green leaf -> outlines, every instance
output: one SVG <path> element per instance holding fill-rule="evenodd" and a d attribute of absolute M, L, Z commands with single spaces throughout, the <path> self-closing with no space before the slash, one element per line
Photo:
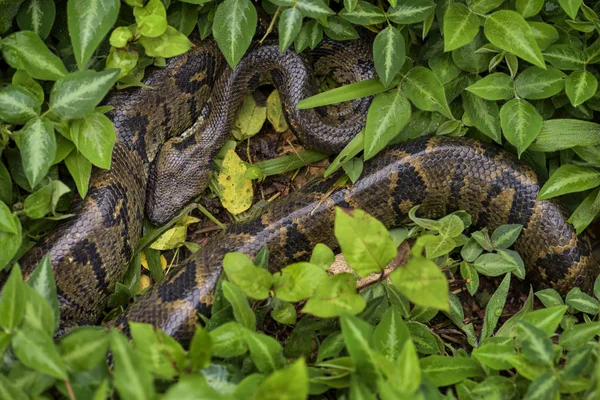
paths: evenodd
<path fill-rule="evenodd" d="M 78 327 L 60 339 L 60 353 L 63 360 L 69 369 L 73 371 L 84 371 L 91 370 L 105 360 L 110 344 L 111 338 L 102 327 Z"/>
<path fill-rule="evenodd" d="M 598 86 L 598 81 L 594 75 L 586 71 L 573 71 L 565 81 L 565 91 L 572 105 L 576 107 L 593 97 L 597 90 Z"/>
<path fill-rule="evenodd" d="M 295 43 L 295 49 L 298 53 L 302 51 L 307 47 L 313 49 L 322 41 L 323 35 L 323 31 L 322 26 L 318 24 L 317 20 L 308 20 L 310 21 L 305 21 L 299 33 L 296 38 Z"/>
<path fill-rule="evenodd" d="M 213 24 L 213 35 L 219 47 L 231 68 L 235 68 L 250 45 L 256 29 L 257 19 L 257 15 L 256 10 L 253 5 L 249 0 L 226 0 L 218 5 Z"/>
<path fill-rule="evenodd" d="M 111 350 L 114 362 L 114 383 L 118 392 L 122 398 L 141 400 L 149 399 L 154 397 L 154 390 L 153 379 L 145 363 L 141 363 L 138 356 L 133 352 L 127 339 L 123 334 L 115 330 L 110 333 L 111 341 Z"/>
<path fill-rule="evenodd" d="M 560 305 L 529 312 L 523 316 L 522 321 L 529 323 L 545 332 L 549 336 L 554 334 L 567 310 L 568 307 Z"/>
<path fill-rule="evenodd" d="M 507 140 L 516 147 L 519 156 L 530 146 L 542 129 L 543 119 L 534 106 L 525 100 L 519 99 L 513 99 L 503 105 L 500 111 L 500 119 L 502 129 Z"/>
<path fill-rule="evenodd" d="M 349 210 L 336 207 L 336 211 L 334 227 L 335 234 L 345 258 L 348 263 L 356 272 L 359 276 L 364 277 L 373 272 L 379 272 L 383 271 L 389 262 L 397 256 L 397 249 L 392 240 L 388 231 L 382 223 L 367 213 L 361 210 Z"/>
<path fill-rule="evenodd" d="M 92 112 L 80 119 L 74 120 L 71 124 L 71 138 L 78 151 L 93 164 L 98 167 L 106 169 L 110 168 L 112 157 L 112 152 L 116 139 L 116 133 L 113 125 L 109 118 L 103 114 L 98 112 Z"/>
<path fill-rule="evenodd" d="M 465 89 L 486 100 L 508 100 L 514 98 L 514 83 L 511 77 L 503 73 L 492 73 L 479 80 Z"/>
<path fill-rule="evenodd" d="M 254 400 L 274 400 L 281 399 L 281 395 L 285 392 L 287 400 L 303 400 L 308 398 L 309 388 L 308 371 L 304 359 L 300 358 L 294 362 L 291 366 L 274 372 L 270 375 L 262 382 L 252 398 Z"/>
<path fill-rule="evenodd" d="M 302 310 L 302 312 L 314 315 L 323 318 L 328 318 L 338 316 L 344 313 L 355 315 L 364 310 L 366 303 L 362 296 L 356 293 L 356 277 L 350 274 L 344 273 L 326 277 L 320 282 Z"/>
<path fill-rule="evenodd" d="M 411 69 L 405 76 L 401 85 L 401 89 L 406 97 L 418 108 L 425 111 L 437 111 L 449 119 L 454 119 L 447 103 L 444 87 L 440 84 L 435 75 L 432 71 L 426 68 L 418 66 Z"/>
<path fill-rule="evenodd" d="M 482 328 L 481 338 L 483 339 L 491 336 L 496 326 L 505 304 L 510 284 L 511 273 L 508 272 L 490 299 L 486 307 L 483 329 Z"/>
<path fill-rule="evenodd" d="M 304 300 L 313 294 L 318 285 L 327 278 L 327 274 L 324 270 L 317 266 L 306 262 L 300 262 L 285 267 L 278 273 L 274 274 L 273 279 L 275 293 L 278 299 L 290 302 L 296 302 Z"/>
<path fill-rule="evenodd" d="M 519 224 L 506 224 L 499 227 L 494 231 L 491 237 L 492 242 L 495 249 L 506 249 L 512 245 L 516 241 L 522 230 L 523 226 Z"/>
<path fill-rule="evenodd" d="M 390 276 L 391 280 L 395 287 L 413 303 L 426 307 L 431 307 L 442 310 L 449 311 L 448 288 L 448 283 L 445 276 L 434 262 L 422 257 L 413 257 L 409 261 L 403 268 L 399 268 L 392 272 Z"/>
<path fill-rule="evenodd" d="M 0 377 L 0 398 L 6 399 L 19 400 L 27 400 L 30 398 L 26 393 L 24 389 L 18 387 L 16 383 L 12 381 L 6 376 L 3 373 Z"/>
<path fill-rule="evenodd" d="M 45 40 L 49 34 L 54 23 L 56 12 L 56 8 L 53 0 L 29 0 L 21 6 L 18 16 L 17 14 L 17 22 L 21 31 L 34 31 L 40 38 Z"/>
<path fill-rule="evenodd" d="M 72 150 L 64 160 L 68 170 L 72 177 L 76 185 L 79 194 L 81 198 L 85 198 L 88 190 L 89 182 L 91 176 L 92 166 L 91 162 L 81 153 L 77 150 Z"/>
<path fill-rule="evenodd" d="M 18 233 L 18 228 L 17 224 L 14 219 L 11 211 L 8 206 L 4 203 L 0 201 L 0 231 L 16 234 Z"/>
<path fill-rule="evenodd" d="M 338 16 L 327 17 L 327 26 L 323 27 L 325 32 L 331 39 L 340 41 L 343 40 L 350 40 L 359 38 L 358 33 L 352 24 Z"/>
<path fill-rule="evenodd" d="M 266 299 L 269 294 L 269 290 L 273 283 L 273 278 L 271 274 L 264 269 L 255 266 L 251 259 L 243 253 L 233 252 L 225 255 L 223 262 L 223 267 L 228 279 L 240 288 L 245 295 L 253 299 L 262 300 Z"/>
<path fill-rule="evenodd" d="M 55 81 L 68 73 L 61 59 L 52 53 L 36 33 L 29 31 L 21 31 L 12 34 L 2 39 L 2 54 L 6 62 L 14 68 L 24 70 L 35 79 Z"/>
<path fill-rule="evenodd" d="M 566 76 L 563 72 L 553 67 L 548 66 L 546 70 L 536 67 L 530 67 L 518 75 L 515 81 L 515 87 L 518 95 L 523 98 L 530 99 L 542 99 L 551 97 L 559 93 L 563 90 Z"/>
<path fill-rule="evenodd" d="M 507 370 L 512 368 L 512 365 L 509 361 L 510 357 L 516 355 L 515 348 L 511 345 L 490 343 L 481 346 L 472 350 L 472 357 L 479 361 L 486 366 L 498 370 Z"/>
<path fill-rule="evenodd" d="M 276 321 L 282 324 L 288 325 L 292 325 L 296 323 L 297 319 L 296 309 L 291 303 L 280 301 L 279 303 L 280 305 L 278 309 L 275 305 L 271 313 L 271 317 Z"/>
<path fill-rule="evenodd" d="M 548 60 L 553 66 L 561 70 L 576 70 L 584 68 L 586 60 L 586 57 L 583 51 L 569 45 L 561 44 L 556 44 L 551 46 L 544 51 L 544 58 Z"/>
<path fill-rule="evenodd" d="M 574 226 L 578 235 L 584 231 L 600 211 L 600 189 L 595 189 L 585 198 L 571 215 L 568 221 L 570 223 Z"/>
<path fill-rule="evenodd" d="M 549 46 L 556 42 L 559 38 L 559 34 L 556 28 L 552 25 L 546 23 L 529 21 L 528 23 L 531 29 L 533 35 L 539 47 L 542 52 L 546 50 Z"/>
<path fill-rule="evenodd" d="M 565 330 L 559 337 L 559 344 L 566 350 L 573 350 L 581 347 L 600 333 L 600 322 L 589 322 L 575 325 Z"/>
<path fill-rule="evenodd" d="M 45 299 L 51 307 L 57 329 L 60 319 L 60 312 L 57 294 L 57 290 L 55 282 L 51 263 L 50 262 L 50 258 L 47 254 L 41 260 L 36 268 L 28 279 L 27 284 L 31 287 Z"/>
<path fill-rule="evenodd" d="M 193 31 L 198 21 L 198 7 L 192 4 L 180 3 L 175 3 L 170 8 L 167 18 L 169 25 L 173 27 L 184 35 L 189 36 Z"/>
<path fill-rule="evenodd" d="M 202 374 L 184 374 L 178 382 L 170 386 L 165 395 L 160 397 L 163 400 L 193 400 L 198 399 L 225 400 L 233 397 L 230 396 L 226 396 L 220 393 L 211 386 L 211 384 L 219 385 L 223 384 L 227 386 L 228 382 L 218 380 L 212 381 L 210 385 Z"/>
<path fill-rule="evenodd" d="M 476 377 L 484 377 L 483 371 L 475 360 L 463 357 L 456 357 L 432 355 L 421 359 L 420 364 L 422 371 L 426 373 L 438 387 L 451 385 L 459 382 L 467 378 Z"/>
<path fill-rule="evenodd" d="M 53 162 L 56 151 L 56 140 L 53 125 L 51 121 L 45 118 L 31 118 L 20 132 L 22 161 L 25 174 L 31 187 L 36 187 L 47 174 Z"/>
<path fill-rule="evenodd" d="M 335 255 L 333 251 L 326 245 L 322 243 L 318 243 L 314 248 L 310 259 L 310 263 L 318 266 L 325 270 L 327 270 L 335 261 Z"/>
<path fill-rule="evenodd" d="M 210 335 L 202 326 L 198 325 L 192 338 L 190 345 L 188 354 L 191 363 L 192 369 L 196 370 L 206 368 L 210 365 L 213 344 Z"/>
<path fill-rule="evenodd" d="M 555 119 L 544 121 L 542 128 L 537 138 L 530 147 L 531 150 L 541 152 L 549 152 L 566 149 L 577 146 L 591 146 L 600 144 L 600 124 L 588 121 L 572 119 Z"/>
<path fill-rule="evenodd" d="M 302 27 L 302 13 L 296 8 L 289 8 L 284 10 L 281 14 L 278 27 L 280 51 L 283 53 L 292 43 L 299 33 Z"/>
<path fill-rule="evenodd" d="M 149 0 L 144 7 L 134 7 L 133 11 L 139 32 L 142 35 L 151 38 L 155 38 L 164 34 L 168 25 L 165 7 L 160 0 Z"/>
<path fill-rule="evenodd" d="M 559 4 L 571 19 L 575 20 L 580 7 L 582 4 L 582 0 L 559 0 Z"/>
<path fill-rule="evenodd" d="M 475 268 L 470 264 L 466 262 L 460 263 L 460 271 L 461 275 L 466 282 L 465 284 L 470 295 L 474 295 L 477 290 L 479 286 L 479 276 Z"/>
<path fill-rule="evenodd" d="M 292 7 L 297 7 L 301 11 L 304 16 L 316 19 L 323 18 L 328 18 L 326 17 L 336 14 L 321 0 L 273 0 L 272 2 L 276 4 L 281 6 Z M 327 21 L 329 24 L 330 20 Z"/>
<path fill-rule="evenodd" d="M 527 392 L 524 399 L 529 400 L 542 400 L 555 398 L 558 392 L 559 384 L 556 374 L 551 371 L 548 371 L 535 379 L 528 388 Z"/>
<path fill-rule="evenodd" d="M 403 346 L 397 362 L 399 374 L 397 383 L 401 389 L 408 393 L 412 393 L 420 386 L 422 378 L 418 355 L 412 340 L 407 340 Z"/>
<path fill-rule="evenodd" d="M 278 369 L 280 369 L 283 364 L 282 348 L 278 341 L 275 339 L 262 333 L 257 332 L 246 336 L 246 340 L 250 351 L 250 357 L 259 371 L 266 374 L 271 373 Z"/>
<path fill-rule="evenodd" d="M 554 289 L 545 289 L 537 292 L 535 294 L 545 307 L 549 308 L 554 306 L 563 305 L 565 304 L 560 294 Z"/>
<path fill-rule="evenodd" d="M 8 171 L 4 164 L 0 160 L 0 201 L 8 204 L 12 203 L 13 188 L 12 187 L 12 180 Z"/>
<path fill-rule="evenodd" d="M 578 311 L 592 315 L 596 315 L 600 310 L 600 302 L 596 299 L 582 292 L 580 288 L 574 286 L 567 294 L 565 299 L 567 306 L 568 306 Z"/>
<path fill-rule="evenodd" d="M 140 43 L 144 48 L 146 55 L 153 57 L 161 57 L 168 58 L 180 55 L 188 51 L 192 46 L 192 42 L 183 34 L 177 31 L 174 27 L 168 26 L 166 32 L 157 37 L 150 37 L 142 36 L 139 40 Z"/>
<path fill-rule="evenodd" d="M 373 332 L 373 327 L 366 322 L 354 316 L 347 315 L 343 315 L 340 319 L 342 333 L 345 341 L 347 350 L 355 364 L 358 372 L 364 382 L 370 385 L 375 383 L 380 376 L 374 352 L 369 343 L 370 343 Z"/>
<path fill-rule="evenodd" d="M 404 38 L 399 29 L 389 26 L 378 33 L 375 39 L 373 46 L 375 68 L 385 87 L 389 87 L 393 80 L 405 63 L 406 53 Z"/>
<path fill-rule="evenodd" d="M 497 103 L 485 100 L 467 91 L 462 92 L 463 107 L 468 114 L 475 127 L 483 133 L 498 143 L 501 143 L 501 128 L 499 112 Z"/>
<path fill-rule="evenodd" d="M 15 354 L 20 361 L 25 365 L 35 370 L 61 380 L 67 380 L 68 376 L 66 368 L 50 336 L 44 332 L 30 328 L 28 329 L 18 330 L 15 334 L 12 341 L 12 347 Z"/>
<path fill-rule="evenodd" d="M 552 341 L 546 336 L 545 332 L 529 323 L 525 322 L 522 320 L 517 323 L 518 329 L 518 334 L 517 339 L 520 343 L 522 352 L 529 361 L 533 363 L 545 365 L 551 365 L 553 354 Z"/>
<path fill-rule="evenodd" d="M 385 13 L 378 7 L 372 4 L 362 0 L 359 0 L 357 5 L 353 11 L 349 11 L 345 9 L 340 12 L 339 15 L 346 20 L 353 24 L 360 25 L 372 25 L 381 23 L 386 21 Z"/>
<path fill-rule="evenodd" d="M 224 281 L 222 284 L 224 296 L 232 306 L 234 315 L 237 322 L 241 325 L 252 331 L 256 330 L 256 317 L 241 289 L 230 282 Z"/>
<path fill-rule="evenodd" d="M 11 124 L 16 124 L 20 125 L 26 123 L 29 119 L 38 115 L 41 109 L 41 101 L 33 94 L 25 88 L 15 85 L 10 85 L 0 90 L 0 119 L 1 119 Z"/>
<path fill-rule="evenodd" d="M 99 72 L 88 70 L 71 73 L 59 79 L 53 87 L 50 96 L 50 109 L 57 115 L 66 119 L 72 119 L 81 118 L 92 112 L 112 87 L 117 80 L 119 75 L 119 70 L 112 69 Z"/>
<path fill-rule="evenodd" d="M 578 192 L 593 188 L 600 185 L 600 173 L 594 169 L 572 164 L 565 164 L 556 169 L 547 182 L 542 187 L 537 197 L 538 200 L 550 199 L 564 194 Z"/>
<path fill-rule="evenodd" d="M 17 227 L 17 233 L 11 233 L 0 230 L 0 269 L 3 269 L 12 259 L 15 255 L 19 249 L 21 244 L 21 224 L 19 218 L 15 215 L 13 215 L 13 225 Z M 0 316 L 0 326 L 2 326 L 2 319 Z M 0 305 L 0 315 L 2 308 Z M 2 303 L 0 299 L 0 304 Z"/>
<path fill-rule="evenodd" d="M 444 32 L 444 51 L 447 52 L 461 47 L 471 42 L 475 37 L 479 31 L 480 24 L 478 16 L 465 6 L 459 3 L 451 3 L 448 7 L 444 16 L 444 22 L 443 26 Z"/>
<path fill-rule="evenodd" d="M 529 26 L 520 14 L 509 10 L 502 10 L 494 13 L 487 18 L 484 28 L 484 33 L 490 42 L 500 48 L 516 55 L 524 60 L 529 62 L 545 70 L 545 65 L 544 58 L 537 44 Z"/>
<path fill-rule="evenodd" d="M 514 262 L 503 257 L 498 254 L 490 253 L 486 253 L 479 256 L 475 261 L 473 265 L 478 272 L 484 275 L 493 277 L 502 275 L 508 272 L 514 271 L 517 267 L 517 266 Z"/>
<path fill-rule="evenodd" d="M 528 18 L 537 15 L 542 9 L 544 4 L 544 0 L 516 0 L 516 4 L 515 4 L 517 12 L 524 18 Z"/>
<path fill-rule="evenodd" d="M 23 318 L 25 309 L 26 295 L 23 286 L 21 271 L 18 265 L 15 265 L 11 270 L 9 277 L 4 285 L 0 299 L 0 326 L 6 331 L 11 332 L 20 324 Z"/>
<path fill-rule="evenodd" d="M 390 307 L 385 313 L 374 331 L 372 339 L 374 350 L 380 353 L 392 362 L 399 359 L 407 343 L 410 342 L 410 334 L 407 326 L 404 322 L 400 313 L 395 307 Z"/>
<path fill-rule="evenodd" d="M 246 340 L 245 338 L 248 333 L 243 327 L 236 322 L 228 322 L 219 326 L 210 332 L 210 336 L 213 346 L 213 355 L 217 357 L 221 357 L 225 358 L 238 356 L 246 353 L 248 349 Z"/>
<path fill-rule="evenodd" d="M 408 0 L 399 2 L 386 12 L 389 19 L 398 24 L 412 24 L 424 21 L 434 10 L 436 6 L 434 2 L 430 0 Z"/>
<path fill-rule="evenodd" d="M 409 102 L 399 89 L 376 95 L 369 108 L 364 134 L 365 136 L 365 148 L 364 157 L 365 161 L 372 158 L 386 146 L 405 127 L 409 120 L 411 115 L 411 107 Z"/>
<path fill-rule="evenodd" d="M 91 1 L 83 0 L 69 0 L 67 6 L 67 17 L 69 33 L 73 47 L 73 52 L 80 70 L 85 68 L 90 58 L 103 39 L 116 22 L 119 12 L 120 0 L 114 0 Z M 138 28 L 141 32 L 141 27 L 138 23 Z"/>
<path fill-rule="evenodd" d="M 345 85 L 328 91 L 311 96 L 298 102 L 296 106 L 297 109 L 306 109 L 333 104 L 356 99 L 377 94 L 385 91 L 386 89 L 378 77 L 370 79 Z"/>

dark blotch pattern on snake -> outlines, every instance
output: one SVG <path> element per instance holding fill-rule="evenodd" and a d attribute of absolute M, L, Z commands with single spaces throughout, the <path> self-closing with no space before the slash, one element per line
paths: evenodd
<path fill-rule="evenodd" d="M 201 193 L 209 179 L 213 156 L 229 134 L 235 113 L 245 94 L 267 80 L 278 87 L 290 128 L 311 148 L 336 153 L 363 128 L 370 99 L 355 100 L 342 118 L 327 109 L 297 110 L 294 104 L 315 92 L 316 86 L 310 61 L 288 50 L 281 55 L 276 44 L 254 47 L 233 72 L 226 66 L 213 41 L 201 41 L 186 55 L 169 60 L 166 69 L 154 70 L 145 82 L 154 88 L 138 88 L 112 93 L 106 102 L 115 108 L 109 114 L 117 129 L 118 138 L 110 171 L 94 171 L 88 196 L 74 205 L 75 217 L 59 226 L 20 261 L 27 277 L 44 254 L 50 254 L 58 287 L 63 329 L 80 324 L 96 322 L 116 282 L 122 278 L 141 234 L 144 210 L 156 224 L 169 220 L 182 206 Z M 540 185 L 534 171 L 498 148 L 465 138 L 425 137 L 391 147 L 366 164 L 362 177 L 350 188 L 330 190 L 337 177 L 319 181 L 269 206 L 261 217 L 232 226 L 217 236 L 170 275 L 137 300 L 115 323 L 126 331 L 128 320 L 151 323 L 183 342 L 188 342 L 198 321 L 197 312 L 208 313 L 214 288 L 222 269 L 222 258 L 229 251 L 240 251 L 252 257 L 266 244 L 270 251 L 270 265 L 273 270 L 309 257 L 312 246 L 322 242 L 334 248 L 333 224 L 334 206 L 361 208 L 390 226 L 406 222 L 409 209 L 420 203 L 419 215 L 436 218 L 461 208 L 472 214 L 475 226 L 494 228 L 507 222 L 525 225 L 515 247 L 526 263 L 529 278 L 540 286 L 552 285 L 563 293 L 575 285 L 589 291 L 598 268 L 586 241 L 577 237 L 565 211 L 556 201 L 535 201 Z M 342 80 L 360 80 L 374 76 L 369 47 L 360 41 L 340 43 L 326 41 L 310 57 L 315 70 L 328 70 Z"/>

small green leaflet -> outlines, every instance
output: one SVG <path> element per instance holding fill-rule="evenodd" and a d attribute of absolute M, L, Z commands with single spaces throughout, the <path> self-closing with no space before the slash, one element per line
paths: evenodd
<path fill-rule="evenodd" d="M 406 125 L 410 119 L 411 111 L 411 107 L 408 101 L 399 90 L 377 94 L 369 108 L 365 130 L 365 160 L 372 158 L 390 142 Z"/>
<path fill-rule="evenodd" d="M 31 118 L 21 131 L 21 152 L 24 170 L 31 187 L 36 187 L 42 179 L 47 174 L 52 163 L 56 152 L 56 140 L 53 125 L 51 121 L 45 118 Z"/>
<path fill-rule="evenodd" d="M 600 172 L 592 168 L 571 164 L 566 164 L 560 166 L 550 177 L 540 190 L 540 192 L 537 197 L 538 200 L 548 199 L 569 193 L 578 192 L 593 188 L 600 185 Z"/>
<path fill-rule="evenodd" d="M 292 43 L 299 33 L 302 27 L 302 16 L 300 12 L 297 8 L 288 8 L 281 13 L 278 27 L 280 51 L 283 53 Z"/>
<path fill-rule="evenodd" d="M 257 19 L 257 13 L 253 4 L 248 0 L 227 0 L 218 5 L 215 15 L 213 26 L 213 35 L 219 47 L 231 68 L 235 68 L 250 45 L 256 29 Z"/>
<path fill-rule="evenodd" d="M 405 62 L 406 54 L 404 38 L 401 32 L 397 28 L 390 26 L 378 33 L 375 39 L 373 47 L 375 67 L 377 72 L 385 86 L 389 87 L 397 73 L 400 71 Z"/>
<path fill-rule="evenodd" d="M 533 106 L 525 100 L 519 99 L 513 99 L 503 105 L 500 111 L 500 115 L 501 125 L 504 135 L 510 143 L 517 147 L 517 151 L 519 156 L 524 152 L 535 139 L 541 130 L 543 122 L 543 118 Z"/>

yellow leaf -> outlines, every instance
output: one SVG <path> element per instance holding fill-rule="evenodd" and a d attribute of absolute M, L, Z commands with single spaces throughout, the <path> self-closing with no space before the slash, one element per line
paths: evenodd
<path fill-rule="evenodd" d="M 232 131 L 234 137 L 238 140 L 243 140 L 253 136 L 259 132 L 263 125 L 266 119 L 266 107 L 258 107 L 256 104 L 252 95 L 247 95 L 237 115 Z"/>
<path fill-rule="evenodd" d="M 151 281 L 149 276 L 145 275 L 140 275 L 140 290 L 142 290 L 150 286 L 151 285 Z"/>
<path fill-rule="evenodd" d="M 201 221 L 201 219 L 192 216 L 186 215 L 188 216 L 183 217 L 182 221 L 179 223 L 178 224 L 178 225 L 187 226 Z"/>
<path fill-rule="evenodd" d="M 165 232 L 153 243 L 150 246 L 151 249 L 160 250 L 168 250 L 173 249 L 182 245 L 186 238 L 187 230 L 187 226 L 175 226 Z"/>
<path fill-rule="evenodd" d="M 269 96 L 267 100 L 267 117 L 269 121 L 272 125 L 276 132 L 286 132 L 289 128 L 287 122 L 283 114 L 282 106 L 279 94 L 277 90 L 274 90 Z"/>
<path fill-rule="evenodd" d="M 149 270 L 149 268 L 146 256 L 144 252 L 142 252 L 141 255 L 141 265 L 147 270 Z M 162 254 L 160 257 L 160 261 L 161 267 L 164 271 L 165 270 L 168 264 L 166 259 Z"/>
<path fill-rule="evenodd" d="M 224 207 L 233 214 L 238 214 L 248 209 L 252 203 L 253 195 L 252 180 L 245 178 L 245 173 L 247 169 L 246 165 L 233 150 L 229 149 L 224 158 L 221 170 L 218 176 L 219 196 Z"/>

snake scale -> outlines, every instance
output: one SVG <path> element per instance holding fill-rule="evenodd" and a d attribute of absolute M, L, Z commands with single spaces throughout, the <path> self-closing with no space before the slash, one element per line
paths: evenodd
<path fill-rule="evenodd" d="M 316 92 L 315 72 L 329 73 L 343 80 L 361 80 L 375 76 L 370 47 L 363 40 L 340 42 L 325 41 L 307 57 L 288 50 L 282 53 L 274 43 L 253 47 L 234 71 L 227 67 L 213 40 L 196 41 L 192 51 L 168 61 L 166 68 L 152 70 L 144 82 L 151 87 L 133 88 L 110 93 L 105 103 L 115 108 L 108 113 L 118 133 L 110 170 L 94 170 L 87 198 L 74 202 L 72 219 L 62 223 L 20 260 L 25 276 L 29 276 L 43 255 L 49 254 L 53 266 L 61 309 L 61 330 L 97 322 L 114 287 L 123 276 L 140 238 L 144 213 L 157 225 L 166 222 L 206 187 L 212 168 L 212 158 L 229 135 L 234 117 L 246 93 L 267 81 L 278 88 L 290 128 L 308 147 L 332 153 L 340 151 L 364 126 L 370 98 L 353 101 L 348 109 L 335 115 L 326 108 L 296 110 L 296 102 Z M 333 231 L 334 206 L 364 209 L 390 227 L 405 222 L 410 208 L 420 203 L 419 214 L 433 219 L 462 208 L 472 215 L 475 226 L 493 228 L 506 223 L 523 224 L 524 229 L 515 246 L 525 260 L 529 278 L 540 286 L 553 286 L 563 293 L 575 285 L 588 290 L 599 270 L 586 241 L 578 238 L 558 201 L 535 201 L 540 185 L 534 172 L 511 155 L 493 146 L 467 138 L 423 137 L 388 148 L 366 164 L 361 178 L 352 186 L 331 191 L 336 176 L 316 182 L 268 206 L 263 215 L 246 222 L 235 224 L 211 239 L 164 280 L 139 297 L 114 323 L 126 331 L 128 321 L 150 322 L 182 342 L 188 342 L 198 321 L 198 312 L 209 313 L 215 284 L 222 270 L 222 258 L 229 251 L 239 251 L 253 257 L 265 244 L 269 248 L 271 270 L 308 257 L 317 242 L 336 247 Z"/>

